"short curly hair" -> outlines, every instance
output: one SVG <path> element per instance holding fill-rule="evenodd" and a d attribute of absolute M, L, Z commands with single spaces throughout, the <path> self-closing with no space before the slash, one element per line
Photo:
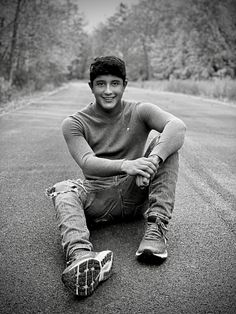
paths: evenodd
<path fill-rule="evenodd" d="M 126 80 L 126 71 L 125 62 L 121 59 L 115 56 L 103 56 L 93 59 L 95 60 L 91 63 L 90 70 L 90 82 L 93 83 L 93 82 L 96 78 L 97 77 L 101 75 L 113 75 L 119 77 L 124 81 Z"/>

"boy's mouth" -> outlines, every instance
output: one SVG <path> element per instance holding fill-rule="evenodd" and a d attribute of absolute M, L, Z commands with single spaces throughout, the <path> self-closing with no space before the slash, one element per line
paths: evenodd
<path fill-rule="evenodd" d="M 103 98 L 106 102 L 110 102 L 114 100 L 113 99 L 116 97 L 103 97 Z"/>

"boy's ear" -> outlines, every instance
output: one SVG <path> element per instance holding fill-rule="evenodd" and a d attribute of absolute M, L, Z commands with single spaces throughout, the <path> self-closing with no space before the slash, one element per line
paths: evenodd
<path fill-rule="evenodd" d="M 128 83 L 128 80 L 126 79 L 123 84 L 124 84 L 124 87 L 125 89 Z"/>

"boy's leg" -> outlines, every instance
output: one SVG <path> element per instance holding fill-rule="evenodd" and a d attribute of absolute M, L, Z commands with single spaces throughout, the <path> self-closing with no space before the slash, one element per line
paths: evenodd
<path fill-rule="evenodd" d="M 175 198 L 175 193 L 178 175 L 179 162 L 179 158 L 178 151 L 168 157 L 165 162 L 160 165 L 157 172 L 150 182 L 149 191 L 149 207 L 147 212 L 147 216 L 154 215 L 158 216 L 159 218 L 167 224 L 171 218 L 174 206 Z"/>
<path fill-rule="evenodd" d="M 55 184 L 48 192 L 52 199 L 56 212 L 56 216 L 58 223 L 59 228 L 61 235 L 62 245 L 67 261 L 73 255 L 73 251 L 78 249 L 83 250 L 87 250 L 91 251 L 93 247 L 89 239 L 90 234 L 87 225 L 83 207 L 86 200 L 86 192 L 83 184 L 78 181 L 74 180 L 67 180 Z"/>
<path fill-rule="evenodd" d="M 149 206 L 146 215 L 146 229 L 142 240 L 136 254 L 137 257 L 155 257 L 163 259 L 167 258 L 167 240 L 166 236 L 168 223 L 171 218 L 175 200 L 175 193 L 178 175 L 179 161 L 178 151 L 168 157 L 160 166 L 157 172 L 150 182 L 149 191 Z M 156 145 L 159 139 L 160 138 L 155 138 L 151 144 L 147 153 L 147 157 L 152 152 L 152 145 Z"/>
<path fill-rule="evenodd" d="M 161 258 L 167 258 L 166 239 L 167 226 L 171 217 L 174 206 L 175 196 L 175 192 L 178 174 L 179 161 L 178 152 L 176 152 L 168 157 L 160 166 L 156 174 L 151 181 L 149 187 L 142 189 L 138 189 L 133 184 L 134 189 L 128 190 L 127 197 L 131 200 L 139 199 L 143 196 L 148 198 L 148 208 L 145 213 L 146 223 L 146 230 L 144 236 L 136 253 L 136 257 L 145 256 L 155 256 Z M 159 137 L 153 139 L 144 156 L 148 157 L 154 146 L 158 143 Z M 135 178 L 133 178 L 134 184 L 135 182 Z"/>
<path fill-rule="evenodd" d="M 47 194 L 52 197 L 56 212 L 62 239 L 62 244 L 66 257 L 68 267 L 65 270 L 62 275 L 62 279 L 65 285 L 75 294 L 79 296 L 86 296 L 90 295 L 101 281 L 108 279 L 111 273 L 113 255 L 112 251 L 92 252 L 93 247 L 89 239 L 90 234 L 87 226 L 84 208 L 89 198 L 89 196 L 84 186 L 80 180 L 75 181 L 67 180 L 56 184 L 51 188 L 47 190 Z"/>
<path fill-rule="evenodd" d="M 136 257 L 155 257 L 163 259 L 167 258 L 167 240 L 166 236 L 168 223 L 172 215 L 175 198 L 175 191 L 178 173 L 178 153 L 176 152 L 167 158 L 165 162 L 160 166 L 156 174 L 152 180 L 149 187 L 149 206 L 146 215 L 146 228 L 144 236 L 136 253 Z"/>
<path fill-rule="evenodd" d="M 145 199 L 148 203 L 147 211 L 145 212 L 145 216 L 153 215 L 157 216 L 167 224 L 171 218 L 174 206 L 175 198 L 175 193 L 178 175 L 179 161 L 178 151 L 168 157 L 165 162 L 160 165 L 157 172 L 151 181 L 149 186 L 142 189 L 136 186 L 136 177 L 128 176 L 126 181 L 124 181 L 123 190 L 123 195 L 122 199 L 124 199 L 132 205 L 137 204 L 145 204 Z M 146 151 L 144 156 L 148 157 L 154 147 L 159 142 L 159 137 L 155 137 L 151 142 Z"/>

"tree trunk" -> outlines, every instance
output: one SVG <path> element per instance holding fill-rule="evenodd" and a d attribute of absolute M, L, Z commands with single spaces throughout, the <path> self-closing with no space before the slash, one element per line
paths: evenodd
<path fill-rule="evenodd" d="M 16 49 L 17 40 L 17 36 L 19 20 L 20 5 L 22 0 L 18 0 L 17 3 L 14 20 L 13 25 L 13 30 L 11 44 L 9 61 L 8 76 L 8 80 L 12 86 L 13 77 L 13 74 L 15 61 Z"/>
<path fill-rule="evenodd" d="M 142 42 L 144 57 L 145 67 L 146 77 L 143 79 L 148 80 L 151 78 L 150 67 L 150 63 L 148 51 L 146 42 L 145 38 L 142 38 Z"/>

